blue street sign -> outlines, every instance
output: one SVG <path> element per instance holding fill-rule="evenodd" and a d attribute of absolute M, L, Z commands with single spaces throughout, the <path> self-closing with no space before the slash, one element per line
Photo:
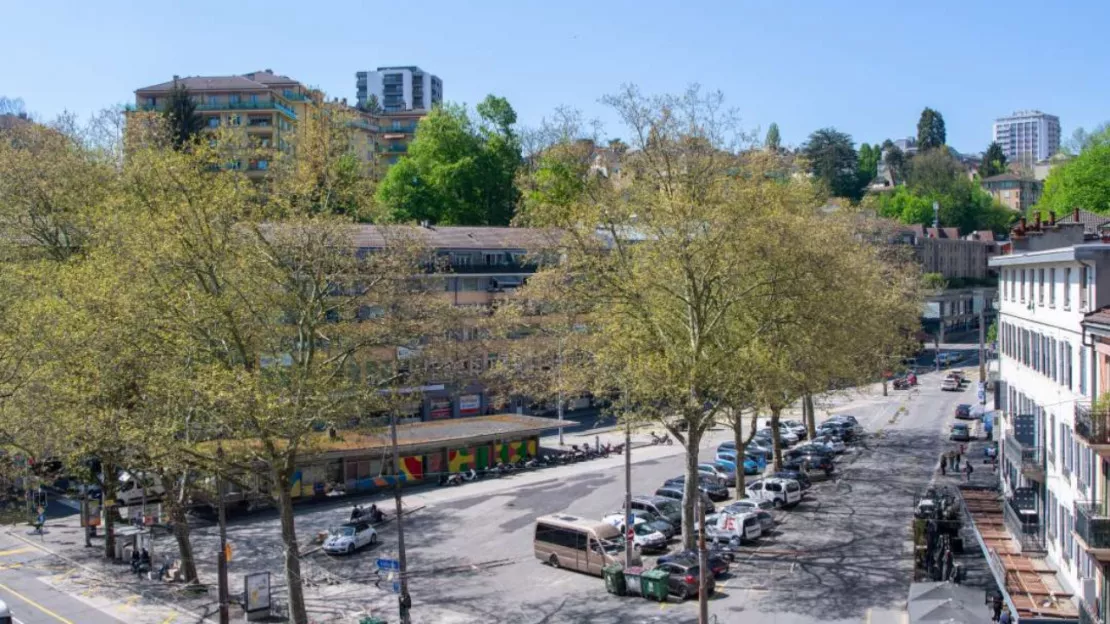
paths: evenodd
<path fill-rule="evenodd" d="M 392 589 L 393 593 L 395 593 L 399 594 L 400 592 L 400 585 L 399 580 L 395 580 L 392 585 Z"/>
<path fill-rule="evenodd" d="M 400 565 L 398 560 L 394 559 L 379 558 L 376 562 L 377 566 L 380 570 L 399 570 Z"/>

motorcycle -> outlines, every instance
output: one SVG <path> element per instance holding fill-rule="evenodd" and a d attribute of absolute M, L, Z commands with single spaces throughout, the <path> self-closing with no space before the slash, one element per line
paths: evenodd
<path fill-rule="evenodd" d="M 572 461 L 582 461 L 588 458 L 584 449 L 580 449 L 577 444 L 572 444 L 570 453 Z"/>
<path fill-rule="evenodd" d="M 538 468 L 541 464 L 540 459 L 533 457 L 529 457 L 523 464 L 523 468 L 529 469 Z"/>
<path fill-rule="evenodd" d="M 442 476 L 440 485 L 444 486 L 457 486 L 463 484 L 463 476 L 459 473 L 451 473 L 453 474 Z"/>
<path fill-rule="evenodd" d="M 621 443 L 611 448 L 611 452 L 615 453 L 618 455 L 622 455 L 626 444 Z"/>
<path fill-rule="evenodd" d="M 652 445 L 665 445 L 669 446 L 673 444 L 673 442 L 668 433 L 661 436 L 657 436 L 654 432 L 650 432 Z"/>
<path fill-rule="evenodd" d="M 470 482 L 477 480 L 479 477 L 479 475 L 475 469 L 472 468 L 467 471 L 461 474 L 461 478 L 465 481 Z"/>

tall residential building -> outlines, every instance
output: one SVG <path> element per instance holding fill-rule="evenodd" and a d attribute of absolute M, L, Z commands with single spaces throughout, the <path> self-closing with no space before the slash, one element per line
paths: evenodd
<path fill-rule="evenodd" d="M 1008 116 L 997 119 L 993 126 L 993 139 L 1000 144 L 1008 161 L 1031 167 L 1037 162 L 1048 159 L 1059 150 L 1061 137 L 1059 117 L 1035 110 L 1016 112 Z"/>
<path fill-rule="evenodd" d="M 365 107 L 371 95 L 375 97 L 382 111 L 387 113 L 417 110 L 428 110 L 442 102 L 442 82 L 439 77 L 425 72 L 417 66 L 402 66 L 400 67 L 380 67 L 375 71 L 361 71 L 356 73 L 357 101 L 360 108 Z"/>
<path fill-rule="evenodd" d="M 137 89 L 135 95 L 135 110 L 160 110 L 165 107 L 175 86 L 185 87 L 196 104 L 196 110 L 207 128 L 233 127 L 242 129 L 263 148 L 287 150 L 298 120 L 303 119 L 310 109 L 322 102 L 322 94 L 287 76 L 275 74 L 271 69 L 241 75 L 173 77 L 170 81 Z M 381 150 L 376 140 L 378 129 L 377 121 L 365 113 L 359 113 L 360 117 L 351 124 L 355 148 L 365 161 L 374 161 Z M 249 175 L 260 176 L 269 168 L 269 162 L 264 156 L 245 162 L 235 162 L 231 166 L 245 169 Z"/>

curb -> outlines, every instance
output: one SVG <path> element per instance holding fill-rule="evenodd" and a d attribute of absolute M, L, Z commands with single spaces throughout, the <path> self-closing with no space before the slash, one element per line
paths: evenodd
<path fill-rule="evenodd" d="M 4 533 L 30 546 L 66 561 L 72 565 L 80 568 L 93 575 L 100 581 L 104 582 L 104 573 L 67 555 L 58 552 L 42 543 L 36 543 L 14 532 L 9 528 L 4 528 Z M 219 624 L 215 620 L 196 612 L 184 609 L 178 605 L 150 595 L 146 592 L 141 590 L 132 592 L 153 603 L 160 605 L 196 622 L 202 622 L 208 624 Z"/>

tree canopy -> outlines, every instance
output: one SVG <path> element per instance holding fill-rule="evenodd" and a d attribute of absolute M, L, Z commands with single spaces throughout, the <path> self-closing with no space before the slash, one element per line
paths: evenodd
<path fill-rule="evenodd" d="M 831 195 L 858 200 L 862 194 L 857 171 L 858 157 L 851 136 L 832 128 L 823 128 L 812 133 L 801 149 L 808 162 L 809 172 L 826 184 Z"/>
<path fill-rule="evenodd" d="M 1045 181 L 1045 188 L 1036 208 L 1043 211 L 1054 211 L 1058 214 L 1068 213 L 1077 208 L 1103 214 L 1110 214 L 1110 129 L 1100 135 L 1090 138 L 1085 149 L 1070 161 L 1052 169 Z"/>
<path fill-rule="evenodd" d="M 940 147 L 946 144 L 946 131 L 943 116 L 936 110 L 926 107 L 922 112 L 917 125 L 917 142 L 919 151 L 925 151 Z"/>
<path fill-rule="evenodd" d="M 1007 160 L 1000 144 L 996 142 L 992 142 L 986 151 L 982 162 L 979 169 L 979 174 L 981 178 L 986 178 L 1007 172 Z"/>
<path fill-rule="evenodd" d="M 514 180 L 521 163 L 520 140 L 515 131 L 516 113 L 505 99 L 491 95 L 476 106 L 477 118 L 473 118 L 464 106 L 450 105 L 434 108 L 419 124 L 415 138 L 408 147 L 408 155 L 390 168 L 377 190 L 377 199 L 392 218 L 401 221 L 424 221 L 445 225 L 507 225 L 513 217 L 518 195 Z"/>
<path fill-rule="evenodd" d="M 881 146 L 877 144 L 872 146 L 864 142 L 860 147 L 859 151 L 857 171 L 858 181 L 860 188 L 864 188 L 871 183 L 877 175 L 879 161 L 882 154 L 882 150 Z"/>
<path fill-rule="evenodd" d="M 196 112 L 196 104 L 187 88 L 181 84 L 176 84 L 170 93 L 168 103 L 163 112 L 167 119 L 173 144 L 177 149 L 181 149 L 194 139 L 203 128 L 203 120 Z"/>
<path fill-rule="evenodd" d="M 777 123 L 772 122 L 768 128 L 764 143 L 765 148 L 772 151 L 777 151 L 781 146 L 781 140 L 779 128 Z"/>

